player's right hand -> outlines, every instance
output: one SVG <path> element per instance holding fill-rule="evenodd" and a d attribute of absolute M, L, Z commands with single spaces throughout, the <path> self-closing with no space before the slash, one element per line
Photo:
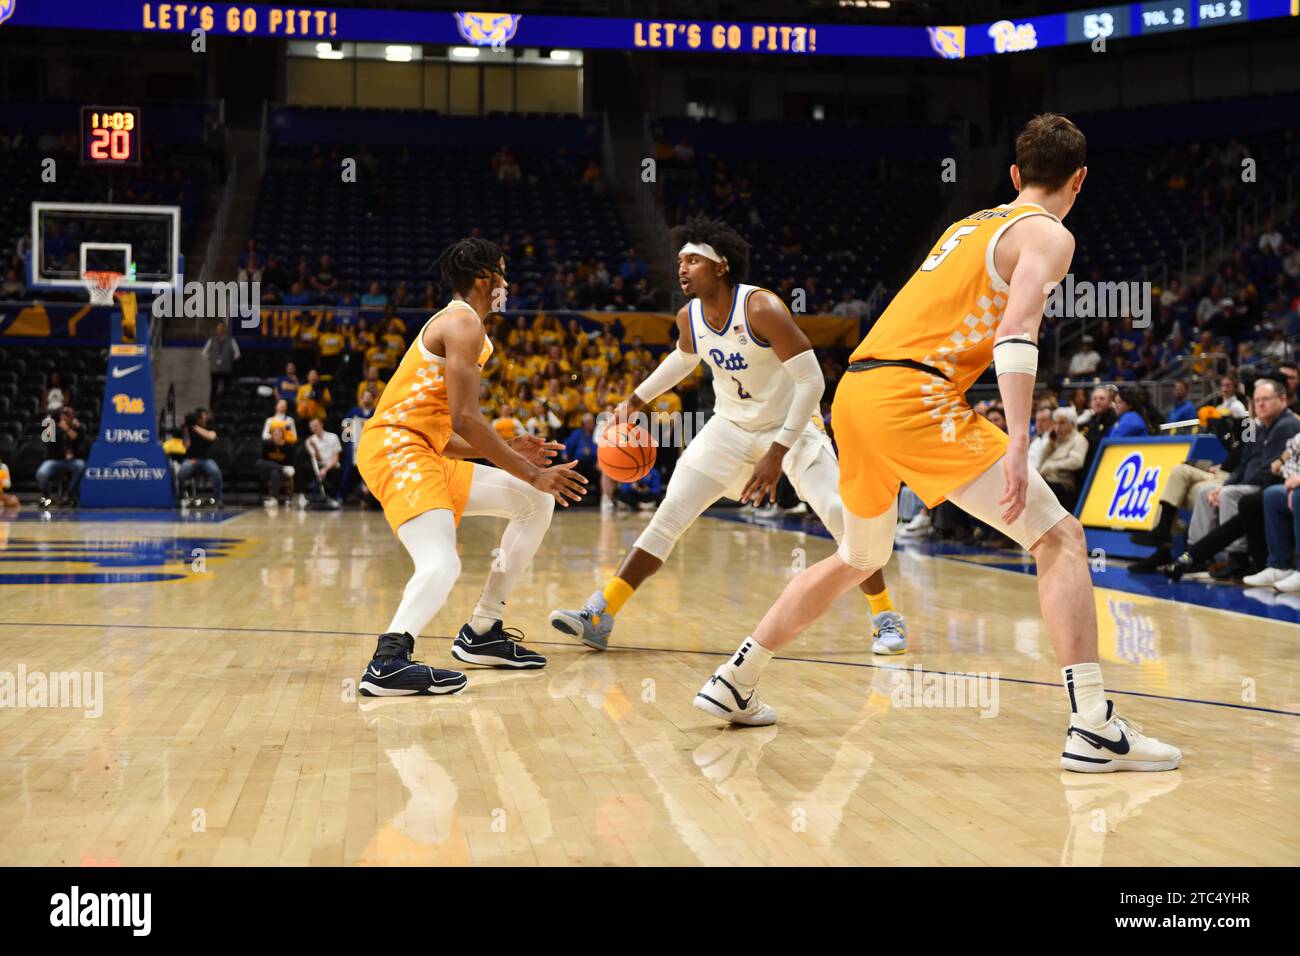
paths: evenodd
<path fill-rule="evenodd" d="M 1023 452 L 1018 454 L 1009 450 L 1003 459 L 1005 483 L 1005 492 L 998 504 L 1008 506 L 1003 515 L 1003 520 L 1010 526 L 1024 511 L 1027 495 L 1028 473 L 1027 454 Z"/>
<path fill-rule="evenodd" d="M 587 479 L 582 475 L 574 470 L 579 462 L 575 460 L 539 470 L 531 482 L 532 486 L 539 490 L 551 495 L 563 506 L 567 507 L 569 502 L 566 498 L 576 501 L 582 500 Z"/>

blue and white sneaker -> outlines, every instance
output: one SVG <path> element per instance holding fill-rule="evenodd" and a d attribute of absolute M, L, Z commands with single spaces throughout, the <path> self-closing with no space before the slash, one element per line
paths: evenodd
<path fill-rule="evenodd" d="M 547 662 L 546 658 L 522 645 L 523 633 L 515 628 L 506 629 L 498 619 L 486 633 L 479 636 L 469 624 L 463 626 L 453 644 L 451 654 L 454 659 L 463 663 L 496 668 L 535 669 L 544 667 Z"/>
<path fill-rule="evenodd" d="M 872 652 L 877 655 L 897 655 L 905 653 L 907 649 L 907 624 L 903 616 L 895 611 L 883 611 L 872 618 L 874 629 Z"/>
<path fill-rule="evenodd" d="M 595 591 L 581 610 L 553 610 L 548 618 L 552 627 L 561 632 L 576 638 L 589 647 L 603 651 L 608 649 L 608 639 L 614 625 L 614 616 L 606 613 L 607 604 L 602 591 Z"/>
<path fill-rule="evenodd" d="M 374 657 L 363 674 L 358 687 L 360 695 L 371 697 L 425 696 L 454 694 L 464 689 L 467 683 L 466 674 L 456 671 L 437 669 L 418 661 L 413 661 L 410 656 L 414 648 L 414 637 L 405 633 L 386 633 L 380 636 Z"/>

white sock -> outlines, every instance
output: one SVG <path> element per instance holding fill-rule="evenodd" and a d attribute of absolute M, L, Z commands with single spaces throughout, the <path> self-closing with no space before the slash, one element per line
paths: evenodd
<path fill-rule="evenodd" d="M 1072 713 L 1077 713 L 1087 724 L 1098 726 L 1105 722 L 1107 709 L 1100 666 L 1096 661 L 1071 665 L 1062 669 L 1062 678 L 1069 695 Z"/>
<path fill-rule="evenodd" d="M 495 623 L 504 620 L 501 611 L 483 607 L 482 600 L 474 609 L 469 625 L 476 635 L 481 636 L 493 627 Z M 500 608 L 504 608 L 504 602 L 500 602 Z"/>
<path fill-rule="evenodd" d="M 732 657 L 718 669 L 728 681 L 741 690 L 748 691 L 756 685 L 763 670 L 773 657 L 773 652 L 757 642 L 751 636 L 745 639 Z"/>

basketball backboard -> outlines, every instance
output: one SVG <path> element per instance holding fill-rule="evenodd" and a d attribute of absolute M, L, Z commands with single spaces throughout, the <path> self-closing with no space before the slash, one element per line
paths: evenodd
<path fill-rule="evenodd" d="M 160 283 L 175 285 L 183 274 L 183 258 L 180 251 L 180 207 L 151 205 L 33 202 L 31 208 L 31 249 L 27 252 L 29 288 L 53 290 L 86 289 L 86 272 L 107 271 L 124 273 L 117 290 L 150 293 Z"/>

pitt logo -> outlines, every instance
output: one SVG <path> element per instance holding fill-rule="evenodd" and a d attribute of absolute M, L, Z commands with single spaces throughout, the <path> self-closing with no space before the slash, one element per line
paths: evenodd
<path fill-rule="evenodd" d="M 725 371 L 741 371 L 749 368 L 743 356 L 737 352 L 725 357 L 720 349 L 714 348 L 709 351 L 709 357 L 718 368 Z"/>
<path fill-rule="evenodd" d="M 1150 514 L 1153 497 L 1158 485 L 1161 470 L 1159 466 L 1143 469 L 1143 457 L 1138 451 L 1126 458 L 1115 472 L 1116 486 L 1114 495 L 1107 512 L 1107 517 L 1131 520 L 1146 519 Z"/>
<path fill-rule="evenodd" d="M 144 405 L 143 398 L 137 397 L 133 397 L 123 394 L 115 394 L 112 398 L 113 405 L 115 410 L 119 414 L 144 414 Z"/>
<path fill-rule="evenodd" d="M 17 0 L 0 0 L 0 24 L 10 18 L 15 11 Z"/>
<path fill-rule="evenodd" d="M 521 17 L 520 14 L 476 12 L 456 12 L 455 16 L 460 34 L 467 41 L 476 46 L 491 46 L 495 49 L 501 49 L 515 37 Z"/>
<path fill-rule="evenodd" d="M 960 59 L 965 57 L 965 26 L 936 26 L 927 28 L 932 48 L 937 54 L 946 59 Z"/>
<path fill-rule="evenodd" d="M 1029 23 L 1016 24 L 1008 20 L 1002 20 L 992 24 L 987 31 L 990 38 L 994 40 L 996 53 L 1016 52 L 1038 48 L 1038 41 L 1034 25 Z"/>

